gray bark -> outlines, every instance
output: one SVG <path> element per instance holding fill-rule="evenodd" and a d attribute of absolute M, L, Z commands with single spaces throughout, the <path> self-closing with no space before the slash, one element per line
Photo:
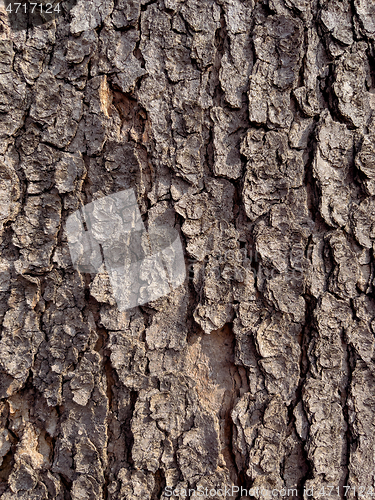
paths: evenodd
<path fill-rule="evenodd" d="M 74 8 L 47 24 L 13 31 L 4 8 L 0 13 L 0 228 L 0 398 L 0 499 L 151 500 L 166 498 L 165 489 L 189 489 L 238 486 L 268 490 L 297 489 L 299 498 L 314 488 L 313 498 L 338 497 L 352 499 L 374 486 L 375 435 L 374 362 L 375 309 L 374 280 L 375 208 L 375 4 L 368 0 L 160 0 L 79 0 Z M 165 224 L 177 228 L 183 241 L 188 278 L 168 296 L 127 311 L 118 311 L 106 273 L 89 274 L 75 270 L 70 257 L 65 226 L 68 216 L 87 203 L 133 187 L 146 225 Z"/>

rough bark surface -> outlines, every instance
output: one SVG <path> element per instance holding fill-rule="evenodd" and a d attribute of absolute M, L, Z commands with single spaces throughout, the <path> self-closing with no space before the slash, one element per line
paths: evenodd
<path fill-rule="evenodd" d="M 298 488 L 298 498 L 303 498 L 303 488 L 341 487 L 352 486 L 345 498 L 358 498 L 358 487 L 374 487 L 375 424 L 375 307 L 374 284 L 375 210 L 375 5 L 372 0 L 79 0 L 74 8 L 51 23 L 19 31 L 11 30 L 4 8 L 0 13 L 0 325 L 0 500 L 124 500 L 154 500 L 165 497 L 166 486 L 174 489 L 239 485 L 245 488 Z M 84 204 L 127 188 L 135 188 L 143 219 L 148 226 L 163 223 L 179 229 L 184 246 L 188 276 L 184 284 L 166 297 L 122 313 L 117 310 L 106 274 L 83 274 L 72 268 L 65 227 L 67 217 Z"/>

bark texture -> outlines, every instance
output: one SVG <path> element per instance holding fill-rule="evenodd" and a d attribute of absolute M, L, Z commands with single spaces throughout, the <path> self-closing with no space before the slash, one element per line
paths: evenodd
<path fill-rule="evenodd" d="M 375 199 L 375 5 L 372 0 L 78 0 L 77 5 L 51 23 L 13 32 L 4 9 L 0 13 L 0 323 L 0 500 L 154 500 L 165 497 L 165 488 L 216 488 L 223 485 L 271 489 L 296 488 L 301 499 L 305 488 L 352 486 L 345 498 L 358 498 L 358 487 L 374 487 L 375 424 L 375 307 L 374 284 Z M 75 270 L 70 259 L 65 224 L 68 216 L 82 205 L 128 188 L 135 188 L 141 214 L 148 227 L 162 223 L 178 228 L 184 243 L 188 279 L 171 294 L 146 305 L 119 313 L 106 274 L 89 275 Z"/>

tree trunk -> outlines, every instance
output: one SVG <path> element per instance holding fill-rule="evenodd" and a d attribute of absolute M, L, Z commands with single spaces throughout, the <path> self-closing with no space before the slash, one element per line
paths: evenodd
<path fill-rule="evenodd" d="M 374 362 L 375 307 L 374 284 L 375 200 L 375 5 L 372 0 L 81 0 L 54 20 L 26 29 L 15 29 L 2 8 L 0 43 L 0 245 L 0 370 L 0 499 L 149 500 L 202 495 L 212 498 L 346 498 L 371 497 L 374 480 L 375 367 Z M 86 272 L 72 264 L 66 220 L 81 207 L 124 190 L 134 190 L 145 227 L 169 226 L 178 229 L 185 254 L 186 280 L 168 294 L 127 310 L 118 307 L 106 269 Z"/>

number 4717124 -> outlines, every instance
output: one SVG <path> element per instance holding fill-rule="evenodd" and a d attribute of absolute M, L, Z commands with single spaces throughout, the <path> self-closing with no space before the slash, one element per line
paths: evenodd
<path fill-rule="evenodd" d="M 49 14 L 53 14 L 55 12 L 60 14 L 60 8 L 58 2 L 55 7 L 50 3 L 45 4 L 39 3 L 41 4 L 31 3 L 23 3 L 25 4 L 17 3 L 11 3 L 7 6 L 6 11 L 10 13 L 27 13 L 29 9 L 29 11 L 33 14 L 35 10 Z"/>

